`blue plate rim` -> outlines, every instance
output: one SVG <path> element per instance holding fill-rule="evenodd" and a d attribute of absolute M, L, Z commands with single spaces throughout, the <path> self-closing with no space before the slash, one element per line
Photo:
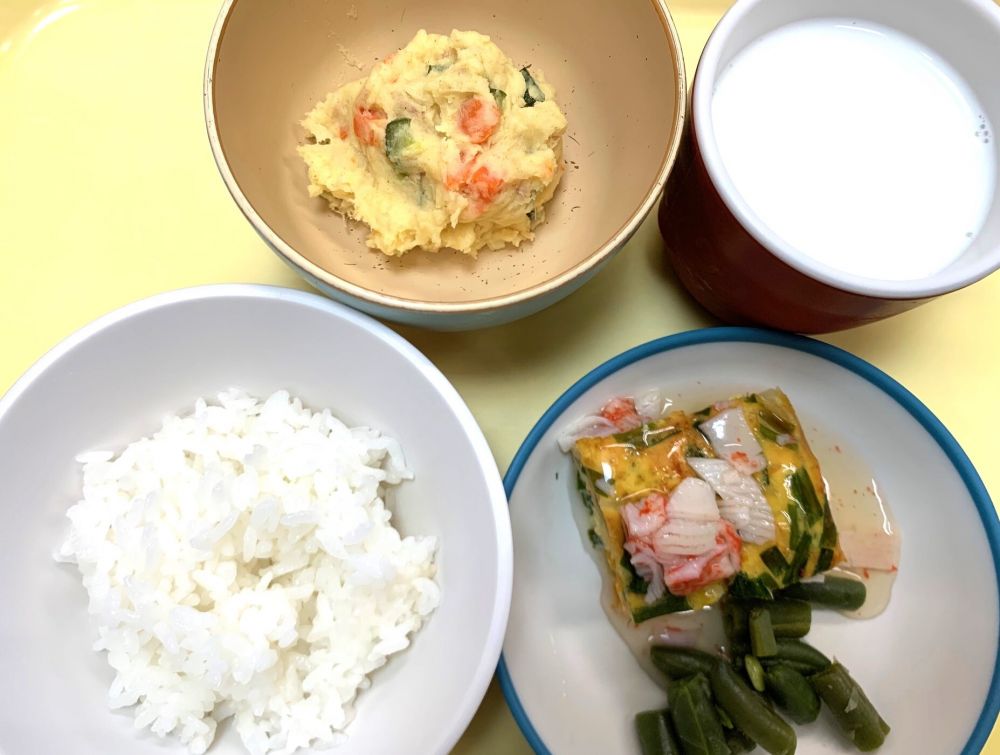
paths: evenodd
<path fill-rule="evenodd" d="M 985 531 L 993 559 L 996 581 L 1000 593 L 1000 517 L 982 480 L 968 456 L 951 433 L 926 405 L 897 381 L 870 363 L 834 345 L 803 336 L 756 328 L 727 326 L 688 331 L 655 339 L 631 348 L 604 362 L 573 383 L 543 414 L 523 441 L 504 475 L 504 488 L 509 501 L 522 469 L 543 435 L 572 402 L 597 383 L 625 367 L 650 356 L 686 346 L 728 342 L 748 342 L 782 347 L 819 357 L 851 371 L 875 386 L 901 406 L 926 430 L 943 451 L 960 476 L 975 504 Z M 992 678 L 981 713 L 961 755 L 976 755 L 981 752 L 1000 713 L 1000 644 L 998 647 Z M 519 728 L 536 755 L 552 755 L 532 724 L 517 694 L 502 652 L 496 669 L 503 694 Z"/>

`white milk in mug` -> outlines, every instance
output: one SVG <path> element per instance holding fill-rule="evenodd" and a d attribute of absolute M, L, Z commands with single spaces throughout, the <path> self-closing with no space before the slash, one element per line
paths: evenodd
<path fill-rule="evenodd" d="M 848 274 L 884 280 L 915 280 L 940 272 L 964 252 L 982 227 L 994 196 L 996 171 L 993 129 L 969 87 L 946 62 L 914 39 L 889 28 L 858 20 L 829 18 L 797 22 L 768 33 L 737 54 L 719 78 L 712 100 L 712 125 L 722 162 L 738 194 L 760 222 L 803 256 Z"/>

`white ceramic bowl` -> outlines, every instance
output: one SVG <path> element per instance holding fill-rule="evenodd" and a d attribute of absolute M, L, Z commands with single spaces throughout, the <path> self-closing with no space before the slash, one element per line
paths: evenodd
<path fill-rule="evenodd" d="M 511 537 L 504 493 L 493 457 L 470 411 L 443 375 L 409 343 L 375 321 L 316 295 L 263 286 L 227 285 L 191 289 L 157 296 L 109 314 L 75 334 L 41 359 L 0 401 L 0 667 L 0 753 L 72 753 L 76 755 L 145 755 L 183 751 L 180 746 L 133 730 L 131 714 L 113 714 L 105 704 L 112 673 L 103 656 L 89 649 L 96 635 L 88 620 L 85 595 L 75 568 L 54 563 L 52 555 L 65 531 L 64 511 L 79 497 L 80 475 L 73 456 L 86 449 L 119 447 L 158 428 L 162 415 L 191 409 L 194 399 L 235 385 L 260 396 L 284 387 L 313 407 L 327 407 L 348 423 L 368 423 L 399 439 L 416 476 L 395 491 L 395 524 L 402 532 L 437 535 L 441 604 L 407 649 L 374 674 L 372 688 L 360 693 L 348 741 L 337 753 L 445 753 L 454 745 L 472 717 L 494 673 L 509 609 L 511 570 Z M 230 727 L 211 750 L 214 755 L 233 755 L 246 751 Z"/>
<path fill-rule="evenodd" d="M 821 466 L 842 448 L 865 460 L 895 515 L 903 543 L 900 569 L 889 607 L 877 618 L 856 622 L 833 612 L 815 611 L 808 641 L 845 664 L 893 729 L 879 753 L 913 755 L 978 754 L 1000 712 L 998 577 L 1000 569 L 1000 521 L 981 480 L 953 437 L 916 398 L 876 368 L 834 347 L 808 339 L 745 328 L 717 328 L 672 336 L 637 347 L 598 367 L 568 390 L 539 421 L 512 462 L 506 477 L 515 542 L 514 594 L 499 676 L 516 719 L 537 753 L 593 752 L 611 755 L 639 753 L 632 718 L 638 711 L 665 706 L 666 694 L 642 671 L 601 610 L 599 574 L 573 517 L 580 508 L 571 461 L 555 442 L 566 422 L 591 412 L 610 397 L 660 388 L 681 408 L 696 409 L 720 397 L 777 385 L 784 389 L 796 407 Z M 796 727 L 800 755 L 853 752 L 824 713 L 815 724 Z M 827 466 L 832 495 L 837 495 L 837 479 Z"/>

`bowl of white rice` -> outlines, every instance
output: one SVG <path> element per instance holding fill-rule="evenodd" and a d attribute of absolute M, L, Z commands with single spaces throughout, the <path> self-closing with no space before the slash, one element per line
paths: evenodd
<path fill-rule="evenodd" d="M 313 294 L 265 286 L 223 285 L 167 293 L 120 309 L 77 332 L 42 358 L 0 400 L 0 606 L 0 753 L 71 752 L 75 755 L 148 755 L 172 752 L 269 755 L 330 751 L 342 753 L 447 753 L 468 725 L 492 678 L 506 625 L 511 591 L 511 534 L 502 482 L 487 444 L 470 411 L 444 376 L 407 341 L 373 320 Z"/>

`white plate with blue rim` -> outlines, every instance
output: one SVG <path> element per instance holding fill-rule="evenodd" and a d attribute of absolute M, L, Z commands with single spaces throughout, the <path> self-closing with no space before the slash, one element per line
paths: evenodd
<path fill-rule="evenodd" d="M 499 669 L 504 694 L 521 729 L 536 753 L 640 753 L 632 719 L 637 712 L 666 705 L 665 692 L 643 671 L 608 620 L 601 605 L 601 579 L 595 561 L 587 551 L 573 507 L 580 507 L 571 458 L 561 452 L 556 439 L 570 421 L 597 410 L 608 399 L 658 389 L 681 409 L 695 410 L 713 399 L 778 386 L 790 397 L 806 430 L 848 446 L 853 457 L 864 460 L 892 508 L 903 543 L 899 570 L 888 608 L 874 619 L 854 620 L 833 612 L 816 612 L 808 641 L 845 664 L 892 728 L 880 753 L 980 753 L 1000 710 L 1000 599 L 1000 520 L 980 476 L 951 434 L 917 398 L 877 368 L 835 347 L 803 337 L 746 328 L 714 328 L 666 337 L 631 349 L 591 371 L 567 390 L 537 422 L 515 457 L 505 477 L 514 538 L 514 589 L 509 623 Z M 824 711 L 817 722 L 796 728 L 799 754 L 855 752 Z M 833 445 L 813 440 L 812 446 L 822 466 Z"/>

